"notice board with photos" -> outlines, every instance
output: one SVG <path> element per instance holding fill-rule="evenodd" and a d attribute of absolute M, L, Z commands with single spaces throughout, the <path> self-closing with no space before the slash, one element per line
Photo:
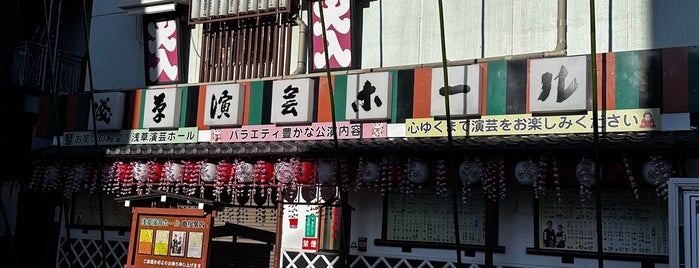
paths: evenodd
<path fill-rule="evenodd" d="M 208 256 L 210 241 L 210 231 L 213 225 L 213 218 L 215 213 L 207 213 L 203 210 L 195 209 L 149 208 L 133 208 L 133 214 L 128 255 L 124 268 L 155 267 L 207 267 Z"/>
<path fill-rule="evenodd" d="M 653 255 L 668 256 L 668 208 L 667 200 L 657 195 L 654 189 L 640 189 L 638 199 L 633 195 L 632 189 L 627 190 L 607 191 L 602 192 L 602 212 L 603 252 L 608 253 Z M 563 250 L 586 251 L 597 252 L 595 205 L 594 200 L 582 202 L 579 192 L 562 190 L 560 195 L 553 191 L 547 191 L 545 195 L 539 199 L 538 232 L 539 248 L 553 248 Z M 547 225 L 550 220 L 555 241 L 548 245 L 544 243 Z"/>
<path fill-rule="evenodd" d="M 431 191 L 416 193 L 388 193 L 385 216 L 386 240 L 437 243 L 455 243 L 454 234 L 454 223 L 451 196 L 440 196 Z M 479 245 L 485 245 L 485 205 L 481 191 L 471 191 L 464 199 L 458 197 L 458 206 L 460 242 L 464 244 Z"/>

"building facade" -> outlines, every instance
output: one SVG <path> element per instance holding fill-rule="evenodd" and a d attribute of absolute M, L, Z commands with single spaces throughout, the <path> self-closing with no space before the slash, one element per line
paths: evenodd
<path fill-rule="evenodd" d="M 442 50 L 439 1 L 349 1 L 124 1 L 117 3 L 94 3 L 89 18 L 89 60 L 84 65 L 84 90 L 63 94 L 36 94 L 36 137 L 55 141 L 52 145 L 31 152 L 33 170 L 25 187 L 35 193 L 55 193 L 59 198 L 57 209 L 56 266 L 122 266 L 126 260 L 130 211 L 117 201 L 157 191 L 214 200 L 228 204 L 216 220 L 210 259 L 212 268 L 234 264 L 249 267 L 450 267 L 460 261 L 470 267 L 589 267 L 601 264 L 612 267 L 669 267 L 672 236 L 668 215 L 667 186 L 669 177 L 699 177 L 696 171 L 699 101 L 699 40 L 685 26 L 699 23 L 693 13 L 699 4 L 650 1 L 606 1 L 595 6 L 596 53 L 591 53 L 589 3 L 566 1 L 443 1 L 444 56 Z M 190 207 L 191 203 L 170 201 L 150 206 Z"/>

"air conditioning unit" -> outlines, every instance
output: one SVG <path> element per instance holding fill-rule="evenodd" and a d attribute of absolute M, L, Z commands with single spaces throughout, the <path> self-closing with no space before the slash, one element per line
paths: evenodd
<path fill-rule="evenodd" d="M 248 8 L 247 12 L 249 13 L 253 13 L 257 12 L 258 4 L 258 0 L 248 0 Z"/>
<path fill-rule="evenodd" d="M 229 16 L 234 16 L 238 14 L 238 9 L 239 5 L 238 0 L 228 0 L 228 11 L 227 11 Z"/>
<path fill-rule="evenodd" d="M 248 0 L 237 0 L 239 1 L 238 10 L 238 14 L 240 15 L 248 13 Z"/>
<path fill-rule="evenodd" d="M 263 12 L 267 10 L 268 10 L 268 4 L 269 6 L 268 0 L 256 0 L 258 1 L 257 10 L 259 12 Z"/>
<path fill-rule="evenodd" d="M 221 16 L 228 16 L 229 2 L 228 0 L 218 0 L 219 2 L 219 10 L 218 15 Z"/>
<path fill-rule="evenodd" d="M 190 16 L 192 20 L 197 20 L 199 19 L 201 15 L 200 6 L 200 0 L 192 0 L 191 3 L 191 12 Z"/>

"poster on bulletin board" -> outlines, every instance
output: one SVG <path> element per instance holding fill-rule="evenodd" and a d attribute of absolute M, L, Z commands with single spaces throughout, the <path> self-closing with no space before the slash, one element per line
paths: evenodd
<path fill-rule="evenodd" d="M 453 214 L 450 196 L 439 196 L 432 192 L 406 194 L 394 193 L 388 194 L 388 203 L 385 214 L 386 226 L 386 240 L 420 242 L 443 243 L 455 243 L 454 236 Z M 484 245 L 485 241 L 485 207 L 483 195 L 480 191 L 472 191 L 464 202 L 459 202 L 458 210 L 460 222 L 460 241 L 465 244 L 478 245 Z"/>
<path fill-rule="evenodd" d="M 653 189 L 639 191 L 639 198 L 635 198 L 631 190 L 625 191 L 605 191 L 602 195 L 602 215 L 603 251 L 609 253 L 655 255 L 668 255 L 668 216 L 667 201 L 657 195 Z M 538 234 L 539 248 L 552 248 L 562 250 L 587 251 L 597 252 L 596 239 L 596 222 L 594 201 L 582 202 L 579 192 L 562 190 L 559 195 L 554 191 L 548 191 L 539 200 L 539 223 Z"/>

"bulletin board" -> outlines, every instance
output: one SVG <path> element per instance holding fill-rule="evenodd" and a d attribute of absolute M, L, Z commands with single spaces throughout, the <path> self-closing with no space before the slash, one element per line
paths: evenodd
<path fill-rule="evenodd" d="M 455 243 L 454 236 L 454 223 L 451 197 L 442 197 L 432 192 L 407 194 L 392 193 L 387 196 L 388 201 L 385 215 L 386 225 L 385 239 L 389 240 L 440 243 Z M 460 242 L 464 244 L 479 245 L 485 245 L 484 223 L 485 219 L 485 206 L 482 193 L 473 190 L 464 203 L 459 196 L 458 205 Z"/>
<path fill-rule="evenodd" d="M 71 225 L 76 226 L 100 226 L 100 217 L 104 219 L 104 225 L 107 227 L 119 227 L 128 228 L 131 224 L 132 217 L 131 212 L 131 208 L 125 207 L 114 199 L 113 197 L 105 196 L 102 197 L 102 215 L 100 216 L 99 199 L 99 193 L 90 194 L 88 193 L 78 193 L 73 196 L 72 202 Z"/>
<path fill-rule="evenodd" d="M 654 189 L 641 189 L 637 200 L 630 190 L 606 191 L 602 193 L 602 212 L 603 252 L 609 253 L 655 255 L 668 255 L 668 216 L 667 201 L 657 195 Z M 545 196 L 539 198 L 539 223 L 538 234 L 539 248 L 553 248 L 563 250 L 588 251 L 597 251 L 595 205 L 594 201 L 581 202 L 579 193 L 575 191 L 562 191 L 560 197 L 553 191 L 548 191 Z M 545 247 L 543 240 L 544 230 L 548 221 L 552 222 L 553 229 L 558 233 L 560 224 L 565 235 L 565 242 L 552 247 Z"/>
<path fill-rule="evenodd" d="M 208 255 L 208 247 L 210 243 L 210 232 L 213 222 L 214 213 L 206 213 L 202 210 L 194 209 L 146 208 L 133 208 L 133 217 L 127 262 L 124 267 L 129 268 L 152 267 L 207 267 Z"/>

